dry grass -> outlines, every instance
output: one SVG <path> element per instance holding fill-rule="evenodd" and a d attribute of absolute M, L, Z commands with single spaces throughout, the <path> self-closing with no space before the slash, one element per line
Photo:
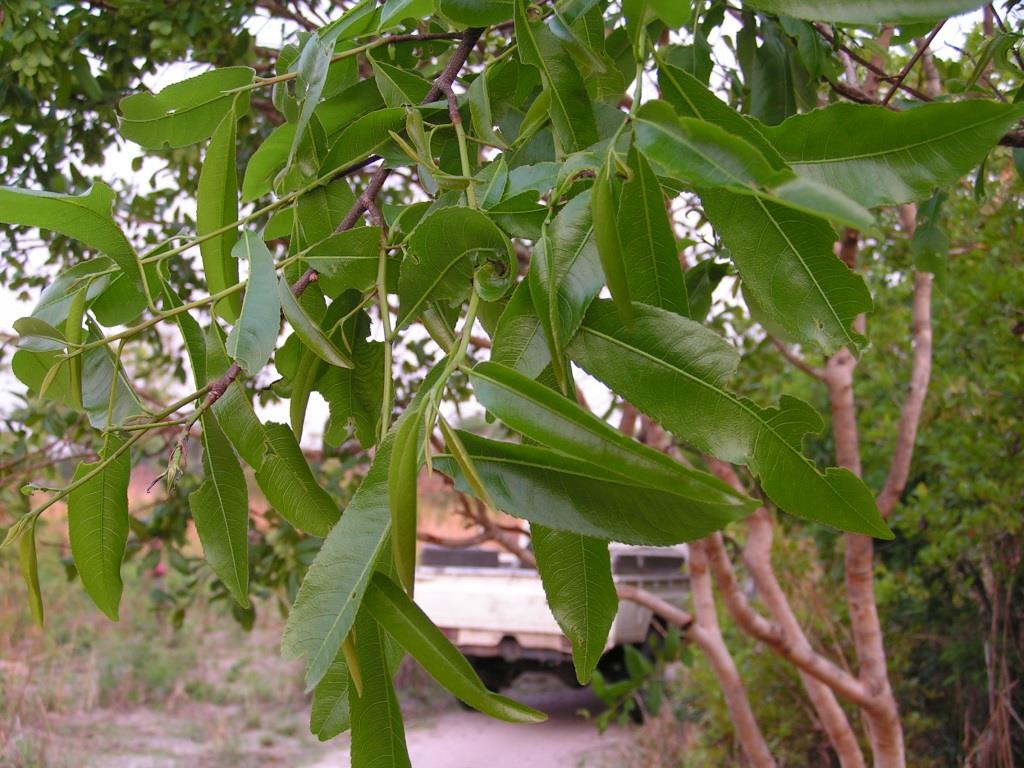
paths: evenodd
<path fill-rule="evenodd" d="M 120 622 L 113 625 L 93 607 L 77 581 L 68 582 L 59 563 L 59 551 L 40 551 L 41 580 L 46 606 L 46 627 L 42 632 L 32 624 L 15 556 L 0 557 L 0 764 L 6 768 L 218 768 L 222 766 L 298 766 L 314 763 L 337 748 L 321 744 L 307 730 L 309 698 L 303 691 L 300 665 L 283 662 L 278 651 L 282 620 L 273 604 L 259 606 L 255 627 L 247 633 L 232 620 L 229 606 L 196 603 L 179 629 L 172 627 L 169 616 L 156 608 L 149 592 L 165 585 L 129 563 L 124 569 L 125 589 Z M 403 696 L 408 714 L 450 704 L 420 669 L 402 671 Z"/>

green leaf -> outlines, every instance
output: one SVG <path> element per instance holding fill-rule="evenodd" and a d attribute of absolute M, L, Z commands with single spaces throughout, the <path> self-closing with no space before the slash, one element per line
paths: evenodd
<path fill-rule="evenodd" d="M 255 151 L 249 159 L 242 183 L 242 202 L 246 203 L 268 194 L 272 191 L 274 178 L 287 160 L 290 148 L 296 134 L 295 123 L 285 123 L 276 127 Z"/>
<path fill-rule="evenodd" d="M 294 374 L 290 376 L 291 384 L 289 403 L 290 421 L 293 433 L 297 440 L 301 441 L 309 399 L 316 378 L 322 366 L 321 361 L 315 353 L 307 347 L 303 347 Z"/>
<path fill-rule="evenodd" d="M 434 0 L 387 0 L 382 10 L 379 29 L 386 29 L 406 19 L 420 19 L 432 15 L 435 11 L 435 5 Z"/>
<path fill-rule="evenodd" d="M 817 413 L 803 401 L 784 395 L 778 407 L 765 409 L 724 389 L 724 381 L 733 375 L 739 358 L 728 342 L 697 323 L 663 311 L 638 305 L 636 322 L 631 329 L 620 328 L 614 309 L 606 302 L 595 303 L 569 350 L 574 360 L 590 373 L 700 451 L 728 462 L 747 465 L 769 497 L 786 512 L 843 529 L 891 539 L 892 535 L 878 513 L 873 496 L 861 480 L 847 470 L 831 468 L 823 475 L 800 451 L 804 433 L 819 431 L 823 425 Z"/>
<path fill-rule="evenodd" d="M 70 370 L 68 365 L 62 359 L 63 351 L 34 351 L 22 349 L 15 352 L 11 359 L 11 370 L 19 381 L 34 395 L 49 401 L 61 403 L 73 409 L 80 407 L 72 396 Z"/>
<path fill-rule="evenodd" d="M 469 101 L 471 118 L 474 132 L 479 139 L 500 148 L 506 148 L 506 143 L 494 128 L 495 122 L 493 117 L 490 96 L 486 74 L 481 74 L 473 80 L 468 89 L 467 97 Z M 504 157 L 500 156 L 499 161 L 504 162 Z M 482 207 L 489 207 L 485 201 Z"/>
<path fill-rule="evenodd" d="M 688 468 L 665 455 L 626 436 L 573 401 L 561 396 L 549 388 L 511 369 L 493 362 L 483 362 L 476 365 L 469 373 L 476 397 L 485 408 L 514 430 L 536 442 L 569 456 L 598 466 L 608 475 L 624 481 L 648 486 L 686 497 L 696 502 L 705 501 L 713 506 L 730 505 L 749 510 L 753 502 L 709 474 Z"/>
<path fill-rule="evenodd" d="M 593 237 L 593 225 L 589 194 L 585 192 L 573 198 L 546 227 L 541 241 L 535 244 L 527 278 L 534 307 L 543 327 L 558 380 L 564 382 L 563 359 L 566 345 L 578 328 L 590 303 L 604 285 L 604 277 L 596 244 Z"/>
<path fill-rule="evenodd" d="M 384 574 L 376 573 L 370 583 L 364 599 L 365 607 L 382 628 L 419 662 L 422 667 L 444 687 L 468 705 L 492 717 L 514 723 L 532 723 L 546 720 L 545 714 L 487 690 L 467 660 L 422 611 L 399 587 Z"/>
<path fill-rule="evenodd" d="M 665 546 L 696 539 L 720 529 L 750 510 L 750 505 L 738 505 L 732 500 L 716 504 L 704 499 L 696 500 L 608 473 L 605 468 L 547 448 L 492 441 L 464 432 L 458 432 L 461 439 L 494 503 L 505 513 L 557 530 L 626 543 Z M 432 458 L 434 468 L 453 478 L 458 489 L 471 494 L 472 490 L 453 458 L 442 454 Z"/>
<path fill-rule="evenodd" d="M 35 352 L 44 352 L 63 351 L 67 345 L 64 333 L 51 325 L 35 317 L 21 317 L 13 323 L 13 328 L 19 336 L 17 348 Z"/>
<path fill-rule="evenodd" d="M 24 532 L 19 538 L 19 566 L 28 591 L 28 597 L 31 613 L 37 626 L 42 628 L 44 624 L 44 609 L 39 581 L 36 542 L 35 536 L 36 526 L 34 521 L 30 529 Z"/>
<path fill-rule="evenodd" d="M 622 186 L 619 205 L 614 221 L 620 235 L 623 261 L 627 266 L 626 273 L 630 299 L 689 316 L 688 299 L 674 234 L 671 227 L 661 186 L 646 159 L 634 147 L 629 154 L 628 163 L 632 176 Z"/>
<path fill-rule="evenodd" d="M 489 263 L 503 265 L 504 276 L 510 279 L 514 257 L 509 240 L 483 212 L 465 207 L 439 208 L 424 217 L 409 237 L 408 253 L 402 264 L 398 288 L 401 309 L 396 328 L 402 328 L 420 313 L 428 300 L 455 303 L 463 301 L 472 289 L 474 272 Z"/>
<path fill-rule="evenodd" d="M 117 621 L 122 588 L 120 569 L 124 557 L 129 527 L 128 494 L 131 467 L 130 450 L 125 450 L 101 469 L 97 474 L 70 493 L 68 497 L 68 519 L 71 550 L 82 584 L 93 601 L 111 620 Z M 110 433 L 97 463 L 78 463 L 73 480 L 78 481 L 110 459 L 124 443 L 124 438 L 114 433 Z"/>
<path fill-rule="evenodd" d="M 105 183 L 97 182 L 83 195 L 67 195 L 8 187 L 0 187 L 0 223 L 51 230 L 72 238 L 112 258 L 130 280 L 135 288 L 141 291 L 143 277 L 134 249 L 120 228 L 113 220 L 111 211 L 115 198 L 113 190 Z"/>
<path fill-rule="evenodd" d="M 277 281 L 277 295 L 284 315 L 303 344 L 330 365 L 345 368 L 353 368 L 353 363 L 349 356 L 338 348 L 321 328 L 319 324 L 310 317 L 297 299 L 287 281 L 282 278 Z"/>
<path fill-rule="evenodd" d="M 327 741 L 350 728 L 349 694 L 349 671 L 343 654 L 340 651 L 323 678 L 314 689 L 310 717 L 310 732 L 321 741 Z"/>
<path fill-rule="evenodd" d="M 587 93 L 583 78 L 562 42 L 543 24 L 529 21 L 526 9 L 526 0 L 515 0 L 515 30 L 520 59 L 524 64 L 533 65 L 540 71 L 545 91 L 550 94 L 550 118 L 563 153 L 570 153 L 584 149 L 597 142 L 599 138 L 592 103 Z"/>
<path fill-rule="evenodd" d="M 696 186 L 725 187 L 739 191 L 760 189 L 774 186 L 779 178 L 778 173 L 755 147 L 711 123 L 692 118 L 679 118 L 666 102 L 654 101 L 645 104 L 636 114 L 636 144 L 664 174 Z"/>
<path fill-rule="evenodd" d="M 199 324 L 189 312 L 177 312 L 174 318 L 182 337 L 192 370 L 195 384 L 197 389 L 203 387 L 207 382 L 207 354 L 205 337 Z M 182 306 L 182 300 L 165 279 L 160 282 L 165 304 L 165 309 L 175 309 Z M 161 266 L 166 269 L 166 260 Z"/>
<path fill-rule="evenodd" d="M 386 638 L 382 629 L 368 612 L 360 612 L 356 627 L 356 655 L 362 678 L 362 696 L 351 683 L 348 690 L 352 732 L 351 753 L 351 768 L 411 768 L 405 740 L 404 728 L 398 700 L 387 663 Z"/>
<path fill-rule="evenodd" d="M 261 424 L 244 389 L 238 381 L 234 381 L 212 407 L 225 434 L 238 455 L 255 470 L 256 481 L 267 500 L 293 526 L 312 535 L 325 536 L 341 515 L 333 499 L 317 482 L 291 430 L 283 424 Z M 213 324 L 207 334 L 206 341 L 208 374 L 212 377 L 222 376 L 230 364 L 218 328 Z"/>
<path fill-rule="evenodd" d="M 320 169 L 321 175 L 346 167 L 375 153 L 391 141 L 390 131 L 403 131 L 405 125 L 406 111 L 404 107 L 391 107 L 372 112 L 361 117 L 349 126 L 332 144 Z"/>
<path fill-rule="evenodd" d="M 620 205 L 621 187 L 616 175 L 616 162 L 610 152 L 597 174 L 591 193 L 591 210 L 593 226 L 593 235 L 609 291 L 623 321 L 629 323 L 632 318 L 632 308 L 628 278 L 628 268 L 623 251 L 620 226 L 616 215 Z"/>
<path fill-rule="evenodd" d="M 801 343 L 816 345 L 827 355 L 845 346 L 858 350 L 866 341 L 851 325 L 859 314 L 872 311 L 872 300 L 862 277 L 851 271 L 834 253 L 835 231 L 822 219 L 747 195 L 738 195 L 726 190 L 701 190 L 702 205 L 709 221 L 719 234 L 740 274 L 745 293 L 764 321 L 782 329 Z"/>
<path fill-rule="evenodd" d="M 319 281 L 326 293 L 337 296 L 346 289 L 367 290 L 373 285 L 376 279 L 380 259 L 381 227 L 363 226 L 337 233 L 311 247 L 303 256 L 303 260 L 319 273 Z"/>
<path fill-rule="evenodd" d="M 274 350 L 278 336 L 281 311 L 273 256 L 260 237 L 252 232 L 243 232 L 241 239 L 235 245 L 231 253 L 238 259 L 247 258 L 249 262 L 249 275 L 241 312 L 227 339 L 227 352 L 240 364 L 247 374 L 253 375 L 265 366 Z"/>
<path fill-rule="evenodd" d="M 551 357 L 541 320 L 533 306 L 528 281 L 524 280 L 515 289 L 499 319 L 492 338 L 491 361 L 510 367 L 531 378 L 537 378 L 551 363 Z"/>
<path fill-rule="evenodd" d="M 288 166 L 294 164 L 301 143 L 323 92 L 335 45 L 325 42 L 320 35 L 315 34 L 308 37 L 292 69 L 297 74 L 294 83 L 294 96 L 298 110 L 294 133 L 288 156 Z"/>
<path fill-rule="evenodd" d="M 334 135 L 348 126 L 358 118 L 385 105 L 374 80 L 366 79 L 357 82 L 336 95 L 321 102 L 314 114 L 320 122 L 328 136 Z"/>
<path fill-rule="evenodd" d="M 77 264 L 58 273 L 53 280 L 42 292 L 32 312 L 32 318 L 42 321 L 52 326 L 63 326 L 68 316 L 70 308 L 79 289 L 86 288 L 86 305 L 92 302 L 107 289 L 110 284 L 111 273 L 118 271 L 113 259 L 101 256 Z"/>
<path fill-rule="evenodd" d="M 120 103 L 119 129 L 124 137 L 148 149 L 162 149 L 165 145 L 175 148 L 191 145 L 210 137 L 234 103 L 238 115 L 247 112 L 249 105 L 249 90 L 235 94 L 230 91 L 252 85 L 255 75 L 254 69 L 246 67 L 228 67 L 213 70 L 171 85 L 156 94 L 138 93 L 122 99 Z"/>
<path fill-rule="evenodd" d="M 985 3 L 978 0 L 903 0 L 896 2 L 889 0 L 760 0 L 746 0 L 745 4 L 769 13 L 778 14 L 815 21 L 870 25 L 881 23 L 904 23 L 916 21 L 933 21 L 958 15 L 981 7 Z"/>
<path fill-rule="evenodd" d="M 766 21 L 761 24 L 762 44 L 754 51 L 750 73 L 750 110 L 751 116 L 769 125 L 777 125 L 798 110 L 796 77 L 791 48 L 776 22 Z"/>
<path fill-rule="evenodd" d="M 411 72 L 375 59 L 371 54 L 367 53 L 367 57 L 373 66 L 374 76 L 379 91 L 387 107 L 396 107 L 415 106 L 421 103 L 431 89 L 430 83 L 418 75 Z"/>
<path fill-rule="evenodd" d="M 290 429 L 283 424 L 269 423 L 263 426 L 268 450 L 256 472 L 257 482 L 269 502 L 287 521 L 300 530 L 324 538 L 341 516 L 337 505 L 329 494 L 317 483 L 303 454 Z"/>
<path fill-rule="evenodd" d="M 395 568 L 400 582 L 407 592 L 412 592 L 414 586 L 417 539 L 417 482 L 422 454 L 423 408 L 416 408 L 397 429 L 388 474 L 388 491 L 392 536 L 392 546 Z"/>
<path fill-rule="evenodd" d="M 744 117 L 720 99 L 703 83 L 688 72 L 659 60 L 658 73 L 658 82 L 664 99 L 672 105 L 680 116 L 698 118 L 718 126 L 753 146 L 762 154 L 772 167 L 777 169 L 785 167 L 785 163 L 754 122 Z"/>
<path fill-rule="evenodd" d="M 197 233 L 201 238 L 238 220 L 238 184 L 236 162 L 236 114 L 233 109 L 228 111 L 214 132 L 207 150 L 199 177 L 197 195 Z M 231 251 L 237 239 L 237 228 L 200 242 L 204 276 L 211 294 L 222 291 L 238 282 L 238 264 Z M 237 319 L 241 306 L 241 295 L 237 292 L 217 303 L 217 313 L 232 323 Z"/>
<path fill-rule="evenodd" d="M 991 101 L 972 100 L 956 103 L 931 103 L 896 113 L 881 107 L 841 103 L 790 118 L 780 125 L 765 128 L 766 135 L 780 153 L 800 175 L 838 190 L 867 207 L 928 199 L 936 187 L 947 187 L 979 164 L 999 139 L 1024 113 L 1024 104 L 1007 104 Z"/>
<path fill-rule="evenodd" d="M 329 420 L 323 437 L 329 445 L 339 445 L 347 439 L 350 423 L 354 428 L 354 433 L 361 446 L 368 448 L 377 442 L 382 409 L 384 368 L 384 342 L 376 342 L 357 339 L 353 345 L 353 359 L 355 364 L 353 369 L 329 368 L 320 375 L 314 388 L 322 394 L 329 406 Z"/>
<path fill-rule="evenodd" d="M 82 366 L 82 403 L 92 426 L 97 429 L 119 426 L 143 412 L 143 408 L 123 368 L 110 348 L 104 346 L 90 350 L 84 354 Z M 100 337 L 93 331 L 86 339 L 91 342 L 97 341 Z"/>
<path fill-rule="evenodd" d="M 834 230 L 819 218 L 724 190 L 700 190 L 705 212 L 722 238 L 741 274 L 745 293 L 763 315 L 765 320 L 803 343 L 818 345 L 827 355 L 846 345 L 856 350 L 865 340 L 850 327 L 856 315 L 872 310 L 871 299 L 862 278 L 849 270 L 834 254 L 832 246 L 836 238 Z M 691 114 L 744 139 L 757 148 L 774 168 L 784 168 L 785 162 L 755 126 L 718 99 L 704 85 L 685 72 L 663 64 L 659 68 L 659 83 L 680 114 Z"/>
<path fill-rule="evenodd" d="M 245 607 L 249 607 L 248 590 L 249 575 L 248 558 L 248 528 L 249 518 L 248 495 L 244 474 L 227 438 L 212 411 L 201 416 L 202 428 L 203 460 L 205 479 L 202 485 L 189 496 L 189 504 L 206 559 L 215 573 L 239 604 Z"/>
<path fill-rule="evenodd" d="M 360 0 L 348 8 L 342 15 L 319 30 L 319 34 L 327 41 L 340 41 L 359 36 L 372 31 L 378 19 L 378 3 L 374 0 Z"/>
<path fill-rule="evenodd" d="M 304 248 L 319 243 L 327 242 L 355 202 L 355 196 L 345 179 L 341 178 L 325 186 L 312 190 L 301 196 L 294 207 L 294 217 L 293 224 L 297 223 L 301 237 L 299 242 Z M 264 232 L 264 240 L 268 239 Z"/>
<path fill-rule="evenodd" d="M 513 17 L 514 8 L 514 0 L 437 0 L 437 11 L 454 23 L 468 27 L 485 27 L 501 23 Z"/>
<path fill-rule="evenodd" d="M 242 384 L 236 378 L 212 407 L 220 425 L 237 453 L 250 467 L 257 470 L 261 467 L 268 443 L 263 427 L 255 413 L 248 395 Z M 231 364 L 219 327 L 214 323 L 209 326 L 206 336 L 206 370 L 208 378 L 213 379 L 223 375 Z"/>
<path fill-rule="evenodd" d="M 874 221 L 870 213 L 838 191 L 808 179 L 798 178 L 789 168 L 777 169 L 752 145 L 715 124 L 694 118 L 679 118 L 667 102 L 653 101 L 644 105 L 637 113 L 636 128 L 636 143 L 662 174 L 694 186 L 713 189 L 720 188 L 777 202 L 802 211 L 834 220 L 845 225 L 866 229 L 874 227 Z"/>
<path fill-rule="evenodd" d="M 480 207 L 486 210 L 500 203 L 503 197 L 508 181 L 509 174 L 504 155 L 499 155 L 497 159 L 486 165 L 475 177 L 475 184 L 480 202 Z"/>
<path fill-rule="evenodd" d="M 346 508 L 338 524 L 334 526 L 303 580 L 285 627 L 282 643 L 282 653 L 287 660 L 307 655 L 306 684 L 310 689 L 323 678 L 352 627 L 370 576 L 380 560 L 389 556 L 390 507 L 388 496 L 388 475 L 396 432 L 438 379 L 444 367 L 441 363 L 434 367 L 421 384 L 416 396 L 379 446 L 370 469 Z"/>
<path fill-rule="evenodd" d="M 387 551 L 390 516 L 387 483 L 394 429 L 378 450 L 370 470 L 317 555 L 302 583 L 285 627 L 282 643 L 282 653 L 288 660 L 307 655 L 306 680 L 307 687 L 315 686 L 327 672 L 344 639 L 351 629 L 369 579 L 380 556 Z"/>
<path fill-rule="evenodd" d="M 691 267 L 685 272 L 684 277 L 686 283 L 690 308 L 687 317 L 698 322 L 703 322 L 710 311 L 714 292 L 725 276 L 730 272 L 727 264 L 716 262 L 713 258 L 702 261 Z"/>
<path fill-rule="evenodd" d="M 310 715 L 310 732 L 323 742 L 331 739 L 350 728 L 351 723 L 349 701 L 350 673 L 344 654 L 340 651 L 327 673 L 314 690 Z"/>
<path fill-rule="evenodd" d="M 539 525 L 531 525 L 531 536 L 538 569 L 552 614 L 573 646 L 573 661 L 579 683 L 586 685 L 604 652 L 610 630 L 618 609 L 617 593 L 613 581 L 607 541 L 549 529 Z"/>
<path fill-rule="evenodd" d="M 689 4 L 684 2 L 678 2 L 678 0 L 649 0 L 651 9 L 669 28 L 677 29 L 689 23 L 691 16 L 691 8 Z"/>

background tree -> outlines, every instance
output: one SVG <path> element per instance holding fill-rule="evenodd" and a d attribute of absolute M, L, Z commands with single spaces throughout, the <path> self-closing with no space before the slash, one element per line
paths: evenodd
<path fill-rule="evenodd" d="M 212 27 L 146 25 L 173 58 L 208 41 L 217 68 L 155 94 L 123 99 L 118 124 L 123 137 L 167 159 L 179 185 L 147 202 L 160 212 L 135 248 L 109 216 L 112 191 L 97 184 L 83 197 L 0 190 L 0 220 L 59 232 L 85 248 L 43 293 L 31 317 L 20 320 L 13 370 L 50 411 L 17 414 L 34 429 L 20 456 L 49 453 L 55 444 L 31 445 L 47 432 L 78 446 L 88 424 L 101 435 L 71 480 L 34 509 L 12 524 L 4 544 L 17 543 L 40 618 L 33 537 L 40 514 L 67 498 L 72 550 L 84 586 L 101 610 L 116 619 L 130 519 L 125 498 L 133 451 L 164 434 L 169 488 L 186 468 L 191 430 L 200 429 L 203 482 L 187 499 L 212 570 L 246 616 L 253 577 L 295 599 L 284 640 L 285 654 L 306 656 L 314 722 L 329 712 L 339 730 L 352 722 L 354 762 L 407 762 L 389 671 L 401 646 L 464 701 L 500 718 L 531 721 L 540 715 L 488 691 L 410 599 L 416 534 L 416 478 L 424 462 L 483 503 L 471 513 L 489 535 L 488 507 L 531 520 L 536 558 L 554 611 L 573 644 L 578 677 L 589 679 L 614 612 L 606 540 L 659 545 L 691 540 L 693 616 L 634 590 L 618 590 L 682 627 L 706 656 L 722 691 L 741 750 L 752 765 L 776 763 L 719 623 L 713 587 L 739 628 L 796 668 L 814 715 L 841 765 L 905 763 L 904 729 L 886 658 L 876 593 L 873 536 L 892 538 L 885 522 L 904 496 L 932 367 L 931 274 L 942 265 L 941 196 L 936 193 L 980 165 L 996 144 L 1019 146 L 1015 20 L 986 11 L 990 36 L 957 62 L 936 62 L 928 48 L 944 24 L 934 16 L 974 9 L 978 3 L 905 4 L 710 4 L 692 11 L 665 3 L 365 2 L 311 20 L 321 8 L 263 4 L 306 30 L 275 56 L 232 34 L 251 11 L 218 6 Z M 5 14 L 5 50 L 28 125 L 39 98 L 51 100 L 56 121 L 42 124 L 90 157 L 103 142 L 89 122 L 60 118 L 76 101 L 95 106 L 98 124 L 113 119 L 101 102 L 152 67 L 81 32 L 108 17 L 137 26 L 147 13 L 24 6 L 30 24 Z M 872 309 L 859 230 L 884 243 L 896 217 L 913 243 L 915 272 L 885 263 L 885 286 L 913 281 L 913 355 L 884 479 L 865 485 L 855 397 L 857 354 L 867 358 L 865 314 Z M 789 395 L 773 402 L 729 385 L 740 356 L 705 322 L 712 290 L 726 272 L 712 256 L 728 255 L 758 328 L 747 329 L 739 345 L 766 338 L 828 394 L 836 467 L 822 473 L 801 451 L 804 435 L 823 426 L 813 409 Z M 814 527 L 824 557 L 841 548 L 855 673 L 810 641 L 773 567 L 774 508 L 850 532 L 840 542 Z M 327 442 L 375 448 L 372 466 L 350 502 L 326 491 L 298 449 L 310 393 L 316 389 L 332 407 Z M 251 557 L 242 459 L 287 525 L 325 541 L 309 570 Z M 149 398 L 135 380 L 151 375 L 159 328 L 179 330 L 195 388 L 178 399 Z M 10 180 L 67 189 L 70 148 L 34 161 L 25 156 L 42 145 L 33 134 L 5 159 Z M 478 401 L 526 444 L 487 439 L 451 428 L 439 404 L 467 398 L 467 383 Z M 992 684 L 979 756 L 1013 762 L 1008 683 Z M 247 388 L 272 358 L 279 378 L 261 397 L 288 399 L 292 426 L 258 423 Z M 1008 590 L 997 588 L 995 570 L 1017 568 L 1013 553 L 985 557 L 980 581 L 994 628 L 1008 627 Z M 620 433 L 581 406 L 571 361 L 610 388 Z M 665 201 L 681 195 L 713 228 L 699 227 L 680 255 Z M 751 605 L 718 530 L 743 517 L 743 562 L 762 606 Z M 395 387 L 393 369 L 407 349 L 430 373 Z M 95 47 L 106 67 L 80 63 L 66 36 Z M 64 75 L 37 78 L 59 42 Z M 1006 633 L 999 667 L 989 666 L 989 679 L 1009 679 Z M 556 575 L 583 566 L 601 578 L 560 582 Z M 719 38 L 735 52 L 735 66 L 712 59 Z M 273 72 L 223 64 L 273 57 Z M 707 89 L 717 71 L 735 108 Z M 11 285 L 30 285 L 21 250 Z M 180 200 L 195 194 L 196 221 L 180 214 Z M 717 316 L 710 325 L 737 331 L 733 318 Z M 162 237 L 183 223 L 197 235 Z M 278 342 L 281 313 L 292 333 Z"/>

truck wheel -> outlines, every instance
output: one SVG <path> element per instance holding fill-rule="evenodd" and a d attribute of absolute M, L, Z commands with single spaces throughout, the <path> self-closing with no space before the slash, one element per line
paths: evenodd
<path fill-rule="evenodd" d="M 501 658 L 482 657 L 468 657 L 471 665 L 487 689 L 496 693 L 512 684 L 516 676 L 516 670 Z"/>
<path fill-rule="evenodd" d="M 646 712 L 642 705 L 633 700 L 633 705 L 629 712 L 629 718 L 635 725 L 640 726 L 644 724 L 646 717 Z"/>

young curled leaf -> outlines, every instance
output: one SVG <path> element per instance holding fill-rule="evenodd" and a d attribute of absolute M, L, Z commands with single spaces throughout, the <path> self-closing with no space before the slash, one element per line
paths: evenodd
<path fill-rule="evenodd" d="M 474 271 L 474 289 L 482 300 L 488 302 L 495 302 L 504 297 L 515 282 L 516 274 L 511 252 L 507 251 L 500 251 L 480 256 L 479 264 Z"/>
<path fill-rule="evenodd" d="M 453 303 L 464 301 L 476 282 L 478 293 L 486 300 L 497 300 L 514 282 L 514 255 L 509 240 L 486 214 L 472 208 L 450 207 L 436 210 L 423 218 L 413 231 L 409 240 L 409 253 L 402 265 L 398 287 L 401 309 L 396 328 L 401 329 L 425 308 L 428 300 Z"/>

